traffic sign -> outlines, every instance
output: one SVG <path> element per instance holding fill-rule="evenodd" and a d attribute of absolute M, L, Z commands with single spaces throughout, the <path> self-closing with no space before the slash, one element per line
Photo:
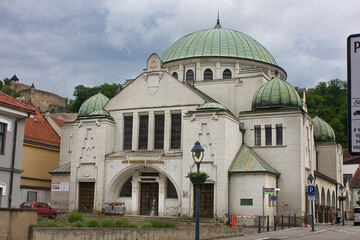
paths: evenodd
<path fill-rule="evenodd" d="M 278 200 L 278 196 L 274 195 L 271 196 L 271 201 L 277 201 Z"/>
<path fill-rule="evenodd" d="M 308 196 L 311 196 L 315 198 L 315 186 L 308 186 L 308 190 L 307 193 L 308 191 Z"/>
<path fill-rule="evenodd" d="M 308 201 L 315 201 L 315 196 L 308 196 Z"/>
<path fill-rule="evenodd" d="M 264 194 L 274 194 L 274 188 L 264 188 Z"/>

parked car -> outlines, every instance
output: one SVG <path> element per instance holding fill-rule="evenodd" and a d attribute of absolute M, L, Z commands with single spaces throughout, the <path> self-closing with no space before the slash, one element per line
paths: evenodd
<path fill-rule="evenodd" d="M 360 207 L 355 207 L 354 210 L 354 226 L 359 225 L 360 223 Z"/>
<path fill-rule="evenodd" d="M 49 218 L 54 219 L 56 218 L 57 214 L 56 210 L 51 208 L 48 204 L 41 202 L 25 202 L 20 205 L 20 208 L 35 209 L 37 209 L 39 217 L 40 216 Z"/>

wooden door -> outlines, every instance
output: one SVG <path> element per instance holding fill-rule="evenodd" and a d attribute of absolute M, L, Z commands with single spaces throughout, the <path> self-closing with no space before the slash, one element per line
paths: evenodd
<path fill-rule="evenodd" d="M 140 214 L 143 215 L 150 215 L 151 210 L 154 203 L 154 207 L 155 213 L 157 216 L 158 208 L 158 183 L 141 183 L 141 195 L 140 210 Z"/>
<path fill-rule="evenodd" d="M 200 206 L 199 204 L 200 212 L 200 217 L 203 218 L 213 218 L 214 214 L 213 215 L 214 207 L 214 184 L 200 184 Z M 194 217 L 196 217 L 196 185 L 194 185 Z"/>
<path fill-rule="evenodd" d="M 94 191 L 95 183 L 93 182 L 80 182 L 79 185 L 79 211 L 82 212 L 91 212 L 93 211 L 94 203 Z"/>

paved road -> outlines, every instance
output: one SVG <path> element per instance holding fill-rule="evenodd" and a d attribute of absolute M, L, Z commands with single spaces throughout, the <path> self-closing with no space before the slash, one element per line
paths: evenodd
<path fill-rule="evenodd" d="M 345 226 L 339 225 L 319 225 L 315 227 L 315 232 L 311 232 L 311 228 L 300 227 L 287 229 L 276 231 L 257 234 L 246 235 L 241 237 L 220 238 L 226 240 L 262 240 L 269 239 L 267 240 L 286 239 L 292 239 L 299 240 L 303 239 L 310 240 L 330 240 L 334 239 L 339 240 L 360 240 L 360 226 L 354 226 L 352 222 L 348 221 Z"/>

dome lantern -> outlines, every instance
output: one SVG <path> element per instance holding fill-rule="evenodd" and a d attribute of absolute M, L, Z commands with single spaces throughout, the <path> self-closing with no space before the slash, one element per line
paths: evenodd
<path fill-rule="evenodd" d="M 319 141 L 334 142 L 335 140 L 335 134 L 332 127 L 326 122 L 322 119 L 320 117 L 316 116 L 316 117 L 312 119 L 312 121 L 314 125 L 314 137 L 315 141 Z"/>

